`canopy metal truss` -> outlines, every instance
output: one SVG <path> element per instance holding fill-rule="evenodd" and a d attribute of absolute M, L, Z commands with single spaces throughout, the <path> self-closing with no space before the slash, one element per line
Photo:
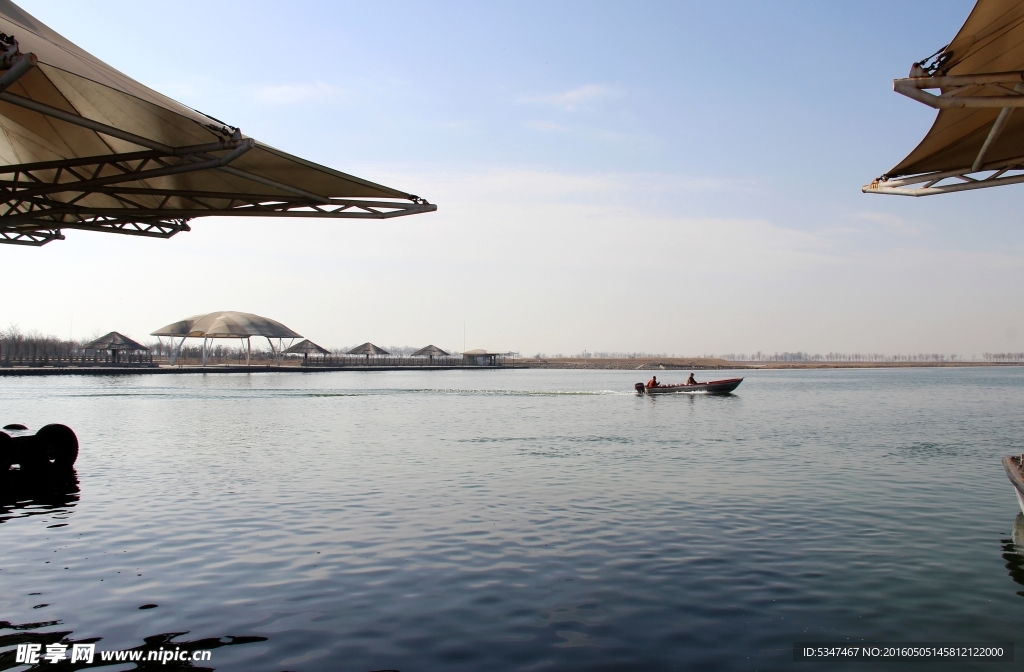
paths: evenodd
<path fill-rule="evenodd" d="M 922 196 L 971 190 L 1024 182 L 1024 156 L 1008 160 L 986 163 L 986 156 L 1001 134 L 1015 109 L 1024 107 L 1024 72 L 1008 72 L 979 75 L 949 76 L 919 76 L 894 80 L 894 91 L 937 109 L 996 108 L 1000 110 L 971 166 L 960 170 L 938 171 L 894 179 L 883 176 L 861 189 L 865 193 L 874 193 L 913 196 Z M 981 86 L 987 87 L 986 96 L 968 95 Z M 927 92 L 927 89 L 941 89 L 940 95 Z M 991 96 L 993 90 L 999 91 Z"/>
<path fill-rule="evenodd" d="M 0 29 L 17 31 L 34 53 L 22 53 L 17 39 L 0 31 L 0 126 L 6 135 L 0 134 L 0 195 L 0 243 L 38 246 L 63 238 L 65 228 L 164 238 L 189 230 L 189 220 L 207 216 L 236 216 L 382 219 L 435 211 L 436 206 L 419 197 L 311 163 L 244 137 L 239 130 L 166 98 L 119 73 L 68 42 L 9 3 L 0 3 Z"/>
<path fill-rule="evenodd" d="M 230 129 L 230 136 L 221 142 L 175 148 L 6 92 L 0 93 L 0 100 L 151 149 L 143 151 L 12 165 L 0 167 L 0 242 L 36 246 L 62 238 L 61 229 L 77 229 L 166 238 L 189 229 L 188 220 L 204 216 L 272 216 L 382 219 L 437 210 L 435 206 L 416 196 L 410 201 L 367 200 L 344 198 L 328 198 L 230 166 L 231 162 L 255 146 L 255 140 L 242 138 L 238 129 Z M 152 178 L 217 169 L 275 189 L 279 194 L 239 193 L 123 186 Z M 79 205 L 80 201 L 93 194 L 102 194 L 117 200 L 121 207 L 104 208 Z M 162 197 L 159 207 L 146 207 L 132 198 L 139 196 Z M 0 79 L 0 91 L 14 80 L 5 81 L 13 68 Z M 282 199 L 280 191 L 289 192 L 291 197 Z M 177 206 L 168 206 L 173 197 Z M 183 200 L 190 207 L 180 207 Z"/>
<path fill-rule="evenodd" d="M 1008 161 L 1002 161 L 992 165 L 985 165 L 977 170 L 969 169 L 929 173 L 900 178 L 886 179 L 884 176 L 875 180 L 869 185 L 862 187 L 862 193 L 872 193 L 911 196 L 924 196 L 964 191 L 1024 182 L 1024 156 Z"/>
<path fill-rule="evenodd" d="M 937 114 L 927 134 L 901 162 L 861 189 L 866 193 L 923 196 L 972 190 L 1024 182 L 1024 112 L 1015 111 L 1024 107 L 1024 2 L 1007 2 L 1003 0 L 977 0 L 967 19 L 950 42 L 930 56 L 912 65 L 908 77 L 894 80 L 893 87 L 896 92 L 937 110 Z"/>

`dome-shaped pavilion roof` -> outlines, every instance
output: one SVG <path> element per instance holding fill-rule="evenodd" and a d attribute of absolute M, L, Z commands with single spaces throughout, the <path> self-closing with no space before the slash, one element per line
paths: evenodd
<path fill-rule="evenodd" d="M 211 313 L 192 316 L 152 332 L 153 336 L 167 336 L 209 338 L 245 338 L 253 336 L 261 336 L 269 338 L 301 338 L 301 335 L 275 320 L 254 314 L 234 311 L 220 311 Z"/>

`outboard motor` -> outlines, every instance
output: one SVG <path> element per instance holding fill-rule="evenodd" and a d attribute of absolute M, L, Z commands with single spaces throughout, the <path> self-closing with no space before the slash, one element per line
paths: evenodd
<path fill-rule="evenodd" d="M 646 389 L 644 383 L 640 382 L 635 384 L 635 389 L 638 394 L 645 394 Z"/>

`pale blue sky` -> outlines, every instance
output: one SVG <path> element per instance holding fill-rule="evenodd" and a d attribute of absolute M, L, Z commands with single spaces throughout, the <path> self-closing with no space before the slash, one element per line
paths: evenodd
<path fill-rule="evenodd" d="M 34 278 L 47 294 L 12 298 L 2 319 L 29 329 L 66 333 L 74 311 L 76 337 L 117 328 L 138 337 L 184 315 L 216 309 L 248 310 L 276 318 L 325 346 L 357 343 L 462 345 L 463 319 L 468 323 L 469 347 L 554 352 L 645 350 L 692 354 L 763 350 L 946 352 L 1024 351 L 1021 279 L 1024 263 L 1019 186 L 921 199 L 861 195 L 859 187 L 904 158 L 930 126 L 934 111 L 891 92 L 891 81 L 953 37 L 973 2 L 903 3 L 722 2 L 364 3 L 324 2 L 140 2 L 22 0 L 21 5 L 53 29 L 138 80 L 286 151 L 423 196 L 440 205 L 439 213 L 380 223 L 196 219 L 192 232 L 164 242 L 74 232 L 41 250 L 0 248 L 0 262 L 11 272 Z M 82 301 L 67 290 L 92 281 L 110 288 L 106 301 Z"/>

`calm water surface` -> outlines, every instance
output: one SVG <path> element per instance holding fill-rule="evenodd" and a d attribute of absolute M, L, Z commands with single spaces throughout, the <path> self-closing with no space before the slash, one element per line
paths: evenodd
<path fill-rule="evenodd" d="M 735 395 L 636 397 L 630 391 L 642 372 L 490 371 L 14 378 L 0 379 L 0 423 L 68 423 L 80 436 L 79 483 L 60 492 L 6 493 L 0 501 L 0 669 L 14 669 L 12 646 L 19 641 L 96 640 L 100 650 L 205 641 L 219 643 L 208 666 L 221 670 L 724 670 L 827 669 L 816 663 L 792 663 L 793 640 L 1013 641 L 1024 622 L 1024 565 L 1011 540 L 1019 509 L 999 457 L 1024 450 L 1024 368 L 751 372 Z M 906 669 L 908 665 L 852 663 L 851 669 Z M 1022 667 L 1018 664 L 977 664 L 976 669 Z"/>

